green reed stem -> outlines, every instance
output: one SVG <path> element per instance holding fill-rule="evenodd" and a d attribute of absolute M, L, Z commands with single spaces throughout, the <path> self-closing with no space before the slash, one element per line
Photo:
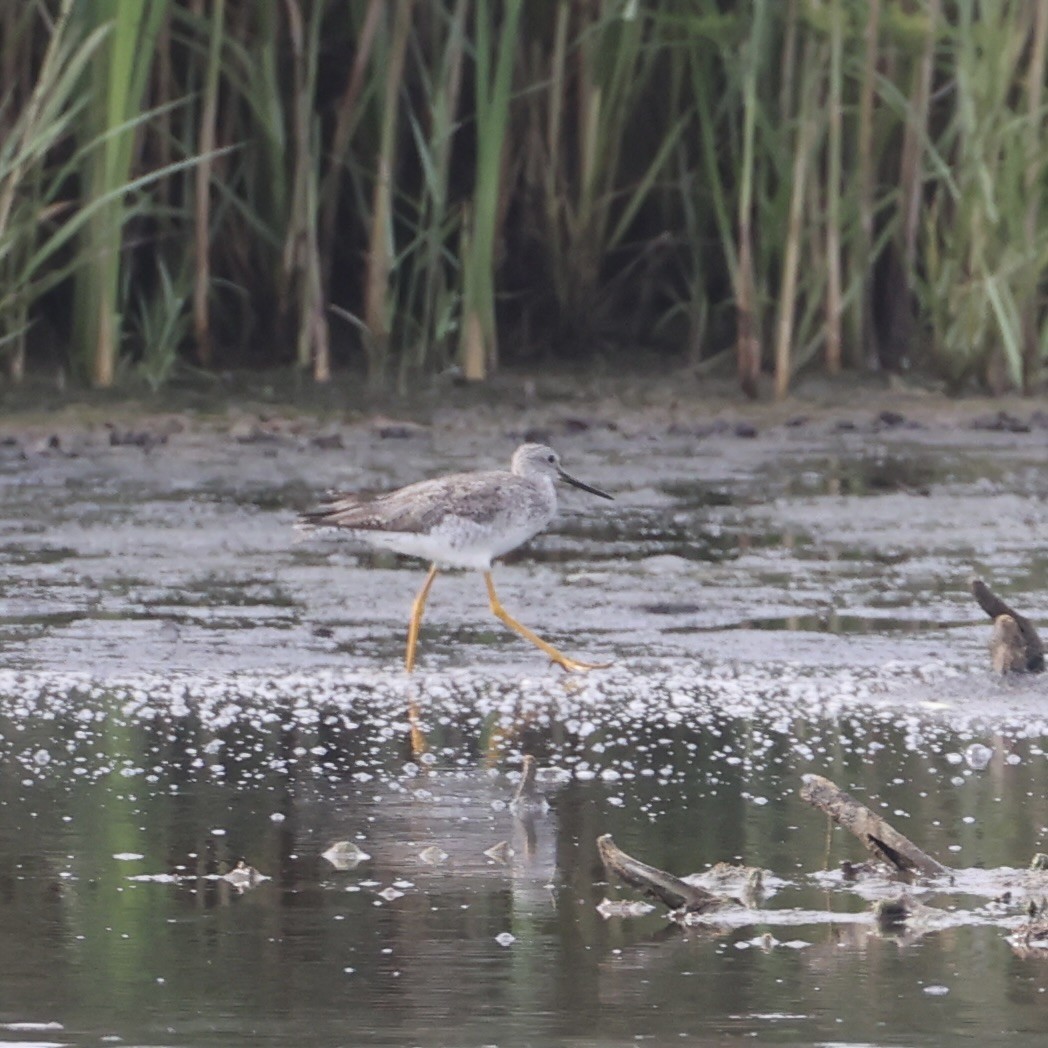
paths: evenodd
<path fill-rule="evenodd" d="M 121 329 L 120 302 L 120 275 L 124 227 L 128 213 L 128 203 L 118 190 L 130 180 L 133 151 L 138 125 L 132 118 L 141 107 L 161 20 L 166 17 L 167 0 L 154 0 L 150 4 L 124 3 L 119 0 L 98 0 L 77 9 L 90 27 L 109 26 L 105 45 L 95 54 L 88 83 L 88 100 L 85 124 L 89 138 L 99 143 L 88 155 L 83 171 L 85 200 L 97 203 L 86 226 L 81 251 L 90 262 L 77 271 L 74 336 L 80 360 L 85 363 L 93 385 L 106 388 L 114 382 Z"/>
<path fill-rule="evenodd" d="M 463 243 L 463 322 L 461 331 L 460 350 L 463 373 L 467 380 L 483 380 L 498 364 L 498 348 L 495 318 L 495 242 L 503 214 L 503 161 L 512 87 L 513 63 L 522 4 L 520 0 L 508 0 L 503 7 L 501 22 L 497 24 L 492 4 L 487 0 L 477 0 L 475 11 L 475 97 L 476 119 L 475 179 L 466 238 Z"/>

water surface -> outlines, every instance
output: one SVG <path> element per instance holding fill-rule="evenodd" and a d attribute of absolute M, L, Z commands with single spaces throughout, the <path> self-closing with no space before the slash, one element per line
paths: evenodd
<path fill-rule="evenodd" d="M 976 570 L 1043 627 L 1048 621 L 1047 489 L 1038 435 L 846 435 L 785 430 L 754 442 L 662 436 L 638 456 L 614 431 L 583 433 L 559 443 L 570 471 L 617 494 L 614 506 L 567 494 L 560 522 L 496 573 L 506 607 L 569 653 L 615 664 L 584 679 L 566 678 L 490 617 L 479 577 L 441 575 L 423 628 L 415 680 L 400 671 L 406 610 L 423 574 L 418 565 L 336 542 L 293 542 L 292 516 L 328 485 L 394 485 L 493 455 L 497 441 L 365 441 L 329 455 L 289 441 L 260 449 L 191 439 L 159 450 L 86 446 L 76 459 L 49 454 L 1 459 L 0 644 L 0 1043 L 74 1045 L 633 1045 L 637 1044 L 1042 1045 L 1048 1030 L 1048 956 L 1021 956 L 1009 942 L 1029 900 L 1020 870 L 1046 842 L 1046 679 L 997 680 L 987 669 L 988 624 L 965 589 Z M 963 875 L 918 896 L 943 912 L 933 927 L 883 931 L 868 917 L 869 901 L 895 888 L 843 884 L 836 865 L 861 849 L 799 798 L 802 774 L 828 775 Z M 599 904 L 639 896 L 604 877 L 594 841 L 605 832 L 632 855 L 684 875 L 726 860 L 768 868 L 777 890 L 754 908 L 682 929 L 659 906 L 643 917 L 604 919 Z M 524 753 L 536 755 L 550 810 L 522 820 L 509 805 Z M 348 841 L 368 857 L 339 869 L 322 853 Z M 265 878 L 243 889 L 224 877 L 242 861 Z M 416 707 L 427 748 L 412 751 L 407 710 Z M 985 768 L 967 756 L 974 743 L 993 753 Z"/>

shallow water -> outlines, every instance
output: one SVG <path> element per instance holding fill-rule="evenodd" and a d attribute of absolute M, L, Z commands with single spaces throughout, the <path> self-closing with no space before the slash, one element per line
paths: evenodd
<path fill-rule="evenodd" d="M 570 471 L 617 494 L 615 505 L 567 493 L 560 522 L 496 573 L 505 605 L 567 652 L 615 666 L 567 679 L 489 616 L 480 579 L 468 574 L 439 577 L 424 624 L 415 679 L 400 671 L 406 610 L 423 574 L 418 565 L 329 540 L 293 541 L 292 516 L 328 486 L 379 487 L 470 465 L 514 444 L 463 435 L 403 442 L 364 438 L 328 454 L 290 440 L 260 447 L 189 438 L 152 452 L 85 444 L 77 458 L 0 450 L 0 544 L 6 564 L 0 600 L 0 1044 L 593 1045 L 639 1044 L 1041 1045 L 1048 1030 L 1048 955 L 1020 956 L 1009 943 L 1029 895 L 1020 868 L 1048 845 L 1048 680 L 993 678 L 984 652 L 990 626 L 965 590 L 974 570 L 1036 622 L 1048 624 L 1048 498 L 1044 434 L 846 433 L 786 429 L 751 441 L 590 432 L 557 441 Z M 830 776 L 963 876 L 918 896 L 943 912 L 929 927 L 885 933 L 868 917 L 869 900 L 897 890 L 881 882 L 849 887 L 833 871 L 861 849 L 799 798 L 802 774 Z M 601 901 L 639 896 L 604 877 L 594 841 L 607 832 L 630 854 L 683 875 L 726 860 L 766 867 L 782 883 L 758 906 L 681 930 L 657 907 L 642 918 L 601 917 Z M 537 755 L 550 810 L 522 821 L 509 806 L 524 752 Z M 322 856 L 336 841 L 355 843 L 368 857 L 343 870 Z M 242 890 L 222 876 L 242 860 L 266 878 Z M 427 749 L 412 752 L 407 711 L 415 703 Z M 975 743 L 993 751 L 985 768 L 968 750 Z"/>

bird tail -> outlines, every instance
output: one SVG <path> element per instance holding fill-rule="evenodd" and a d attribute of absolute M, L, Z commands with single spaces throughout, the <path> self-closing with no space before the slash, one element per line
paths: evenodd
<path fill-rule="evenodd" d="M 299 514 L 295 526 L 297 530 L 308 533 L 331 528 L 347 528 L 364 521 L 357 520 L 366 509 L 359 498 L 332 493 L 328 501 Z"/>
<path fill-rule="evenodd" d="M 316 530 L 325 526 L 325 520 L 328 514 L 328 508 L 323 506 L 315 509 L 303 512 L 297 516 L 294 527 L 296 531 L 308 533 Z"/>
<path fill-rule="evenodd" d="M 300 538 L 336 527 L 336 521 L 332 519 L 335 508 L 335 493 L 331 492 L 329 496 L 329 501 L 299 513 L 294 524 L 294 529 Z"/>

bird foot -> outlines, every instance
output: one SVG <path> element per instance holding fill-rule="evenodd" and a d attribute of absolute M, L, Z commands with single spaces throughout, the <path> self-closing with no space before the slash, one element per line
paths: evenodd
<path fill-rule="evenodd" d="M 578 672 L 587 672 L 591 670 L 607 669 L 612 667 L 614 663 L 591 664 L 572 659 L 566 656 L 562 656 L 558 658 L 551 658 L 551 664 L 556 664 L 567 673 Z"/>

